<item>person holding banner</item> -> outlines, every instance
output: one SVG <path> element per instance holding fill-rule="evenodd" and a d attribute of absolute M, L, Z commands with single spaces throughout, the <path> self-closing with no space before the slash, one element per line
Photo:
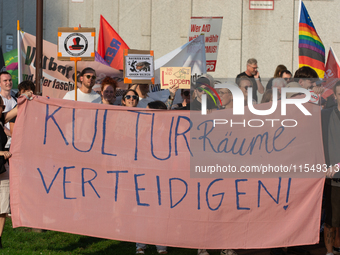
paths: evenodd
<path fill-rule="evenodd" d="M 122 105 L 124 106 L 133 107 L 137 107 L 137 106 L 139 99 L 138 94 L 135 90 L 131 89 L 129 89 L 123 94 L 122 99 Z M 167 107 L 163 102 L 159 101 L 153 101 L 155 102 L 150 102 L 146 107 L 146 108 L 159 109 L 167 109 Z M 143 243 L 136 243 L 136 254 L 142 254 L 146 253 L 144 251 L 147 247 L 147 245 Z M 162 246 L 156 245 L 157 251 L 160 254 L 167 254 L 167 248 L 166 246 Z"/>
<path fill-rule="evenodd" d="M 33 82 L 29 80 L 26 80 L 22 82 L 18 85 L 18 91 L 16 95 L 14 95 L 18 98 L 20 95 L 28 93 L 33 93 L 35 90 L 35 86 Z M 14 128 L 15 120 L 15 118 L 9 122 L 10 126 L 10 132 L 12 133 Z"/>
<path fill-rule="evenodd" d="M 140 108 L 146 108 L 148 104 L 149 103 L 158 99 L 153 98 L 148 96 L 149 90 L 149 85 L 147 84 L 132 84 L 134 85 L 129 85 L 128 89 L 132 89 L 136 91 L 137 92 L 139 97 L 139 101 L 137 107 Z M 165 101 L 165 103 L 169 110 L 170 109 L 171 109 L 173 102 L 175 98 L 176 93 L 179 88 L 179 87 L 178 83 L 177 85 L 175 84 L 168 88 L 170 94 L 169 98 Z"/>
<path fill-rule="evenodd" d="M 137 107 L 139 101 L 139 97 L 137 92 L 136 91 L 132 89 L 129 89 L 123 94 L 121 102 L 122 106 L 135 107 Z"/>
<path fill-rule="evenodd" d="M 102 104 L 109 104 L 113 105 L 116 99 L 116 91 L 117 81 L 112 78 L 108 76 L 104 78 L 101 84 L 101 88 Z"/>
<path fill-rule="evenodd" d="M 140 108 L 146 108 L 148 103 L 155 100 L 148 97 L 149 89 L 149 85 L 147 84 L 132 84 L 134 85 L 129 85 L 128 89 L 130 89 L 136 91 L 139 98 L 137 107 Z"/>
<path fill-rule="evenodd" d="M 7 214 L 10 213 L 10 209 L 9 192 L 10 192 L 9 185 L 9 168 L 7 160 L 13 155 L 9 151 L 5 150 L 5 146 L 7 142 L 7 137 L 4 131 L 4 124 L 17 116 L 17 107 L 13 108 L 11 111 L 4 113 L 3 112 L 5 108 L 4 102 L 0 96 L 0 121 L 2 128 L 0 128 L 0 248 L 2 248 L 2 244 L 1 239 L 6 219 Z M 29 99 L 33 94 L 32 90 L 24 94 Z"/>
<path fill-rule="evenodd" d="M 1 122 L 2 128 L 0 128 L 0 180 L 0 202 L 1 200 L 0 207 L 0 248 L 2 248 L 1 238 L 5 223 L 6 217 L 7 214 L 10 213 L 9 194 L 9 169 L 7 159 L 11 157 L 11 153 L 9 151 L 5 150 L 5 146 L 7 142 L 7 137 L 4 131 L 4 116 L 2 112 L 5 108 L 5 106 L 1 97 L 0 98 L 0 103 L 1 113 L 0 114 L 1 118 Z"/>
<path fill-rule="evenodd" d="M 202 109 L 201 104 L 202 106 L 202 95 L 208 92 L 211 92 L 210 88 L 214 87 L 214 83 L 213 78 L 209 75 L 210 76 L 205 75 L 207 76 L 202 76 L 197 79 L 195 85 L 193 85 L 194 90 L 193 91 L 193 100 L 189 103 L 188 103 L 186 107 L 179 108 L 179 109 L 186 110 L 200 110 Z M 207 109 L 210 110 L 218 108 L 213 99 L 209 96 L 208 98 L 207 96 Z"/>
<path fill-rule="evenodd" d="M 85 67 L 82 71 L 80 75 L 80 80 L 82 85 L 81 87 L 77 89 L 77 101 L 96 103 L 101 103 L 101 96 L 97 93 L 92 90 L 92 89 L 95 84 L 96 76 L 96 74 L 95 70 L 90 67 Z M 63 98 L 64 99 L 71 100 L 75 100 L 75 90 L 74 90 L 67 92 Z"/>
<path fill-rule="evenodd" d="M 182 103 L 177 104 L 172 106 L 171 109 L 177 109 L 185 107 L 190 103 L 192 91 L 189 89 L 181 89 L 181 91 Z"/>
<path fill-rule="evenodd" d="M 339 81 L 333 86 L 333 91 L 337 102 L 337 106 L 327 109 L 322 110 L 321 116 L 322 118 L 322 130 L 324 150 L 326 164 L 333 167 L 328 168 L 327 176 L 333 179 L 326 179 L 324 192 L 325 200 L 325 214 L 324 237 L 325 247 L 328 255 L 340 254 L 340 238 L 339 234 L 340 222 L 340 181 L 339 177 L 340 161 L 340 92 L 340 83 Z"/>
<path fill-rule="evenodd" d="M 309 90 L 313 89 L 316 85 L 316 81 L 320 80 L 319 79 L 319 77 L 316 71 L 313 69 L 307 66 L 300 67 L 302 68 L 297 69 L 294 75 L 294 80 L 299 83 L 300 86 L 305 89 Z M 314 92 L 317 94 L 321 94 L 323 92 L 317 91 L 318 93 Z"/>

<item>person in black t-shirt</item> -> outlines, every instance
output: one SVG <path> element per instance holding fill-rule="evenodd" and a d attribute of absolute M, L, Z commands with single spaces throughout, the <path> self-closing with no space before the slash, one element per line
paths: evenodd
<path fill-rule="evenodd" d="M 260 75 L 258 71 L 257 59 L 252 58 L 247 60 L 247 70 L 244 72 L 237 75 L 236 79 L 236 83 L 238 83 L 238 78 L 243 77 L 241 76 L 246 76 L 251 79 L 251 80 L 253 84 L 253 98 L 257 103 L 257 91 L 261 94 L 265 93 L 264 92 L 264 88 L 261 82 Z"/>

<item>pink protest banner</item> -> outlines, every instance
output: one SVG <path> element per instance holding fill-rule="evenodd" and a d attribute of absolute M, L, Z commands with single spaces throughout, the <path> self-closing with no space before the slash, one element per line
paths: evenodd
<path fill-rule="evenodd" d="M 42 67 L 43 71 L 42 80 L 42 92 L 43 96 L 47 96 L 55 98 L 62 98 L 69 91 L 74 90 L 75 72 L 73 61 L 60 61 L 57 57 L 57 45 L 44 40 L 43 43 L 43 56 Z M 31 80 L 35 83 L 35 73 L 36 37 L 28 33 L 20 32 L 20 37 L 22 40 L 20 48 L 21 68 L 22 80 Z M 118 84 L 118 87 L 125 89 L 122 77 L 122 73 L 118 70 L 96 61 L 80 61 L 77 65 L 78 76 L 84 67 L 90 67 L 96 70 L 97 79 L 96 80 L 96 84 L 100 84 L 105 77 L 109 76 L 117 80 Z M 81 85 L 79 82 L 78 84 L 79 88 Z"/>
<path fill-rule="evenodd" d="M 267 178 L 263 177 L 253 178 L 213 178 L 190 178 L 191 152 L 191 138 L 189 129 L 194 130 L 202 123 L 197 123 L 189 111 L 142 110 L 134 108 L 93 104 L 41 97 L 36 97 L 31 101 L 19 98 L 19 113 L 15 125 L 11 148 L 10 173 L 12 222 L 14 227 L 22 226 L 47 229 L 119 240 L 192 248 L 257 248 L 311 244 L 319 242 L 319 230 L 322 194 L 324 179 L 320 178 Z M 320 119 L 316 106 L 311 104 L 306 108 L 314 114 L 308 118 L 309 130 L 298 126 L 293 130 L 285 130 L 278 135 L 277 128 L 260 128 L 261 132 L 267 132 L 271 138 L 276 131 L 278 150 L 284 140 L 288 144 L 284 150 L 274 151 L 269 155 L 267 150 L 254 150 L 256 157 L 249 155 L 244 157 L 245 164 L 264 162 L 269 158 L 273 163 L 275 158 L 292 156 L 287 164 L 295 164 L 301 158 L 323 159 L 320 136 L 311 136 L 309 142 L 304 141 L 303 152 L 299 143 L 310 134 L 320 133 L 320 125 L 312 125 Z M 298 111 L 291 111 L 285 118 L 294 119 Z M 231 130 L 238 136 L 244 132 L 237 127 Z M 259 129 L 249 130 L 251 136 L 258 133 Z M 290 144 L 291 134 L 296 138 Z M 230 111 L 225 111 L 226 116 L 230 116 Z M 314 163 L 314 159 L 305 162 Z"/>

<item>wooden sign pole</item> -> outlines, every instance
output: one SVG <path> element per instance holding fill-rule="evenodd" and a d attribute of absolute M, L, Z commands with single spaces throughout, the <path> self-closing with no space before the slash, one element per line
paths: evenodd
<path fill-rule="evenodd" d="M 75 101 L 77 101 L 77 62 L 83 60 L 79 57 L 72 57 L 71 56 L 70 61 L 74 61 L 75 63 L 75 89 L 74 87 L 75 93 Z"/>

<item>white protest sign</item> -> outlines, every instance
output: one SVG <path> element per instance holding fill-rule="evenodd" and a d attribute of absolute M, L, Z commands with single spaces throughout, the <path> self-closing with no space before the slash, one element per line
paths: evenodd
<path fill-rule="evenodd" d="M 200 35 L 203 34 L 205 35 L 205 39 L 206 59 L 207 72 L 214 72 L 216 67 L 218 48 L 221 31 L 222 25 L 223 17 L 191 17 L 191 22 L 188 37 L 189 41 L 193 40 Z"/>
<path fill-rule="evenodd" d="M 58 30 L 58 60 L 70 60 L 70 58 L 79 57 L 83 60 L 94 61 L 95 57 L 95 28 L 64 28 L 60 27 Z"/>
<path fill-rule="evenodd" d="M 130 84 L 133 83 L 141 83 L 146 84 L 150 83 L 154 84 L 154 60 L 153 51 L 126 50 L 124 53 L 124 83 Z"/>

